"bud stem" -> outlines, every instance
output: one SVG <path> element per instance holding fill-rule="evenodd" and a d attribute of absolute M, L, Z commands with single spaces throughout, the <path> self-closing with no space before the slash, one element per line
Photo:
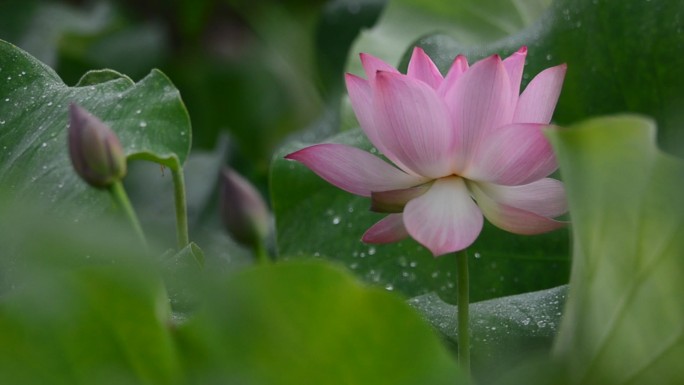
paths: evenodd
<path fill-rule="evenodd" d="M 108 188 L 113 198 L 124 212 L 135 232 L 140 242 L 144 249 L 147 249 L 147 242 L 141 226 L 136 214 L 132 206 L 121 181 L 120 180 L 112 183 Z"/>
<path fill-rule="evenodd" d="M 263 240 L 259 240 L 253 248 L 253 250 L 256 261 L 257 264 L 264 265 L 268 264 L 270 261 L 270 257 L 268 253 L 264 243 Z"/>
<path fill-rule="evenodd" d="M 458 334 L 458 355 L 459 361 L 462 371 L 466 378 L 470 378 L 470 362 L 469 315 L 469 284 L 468 261 L 468 257 L 466 249 L 456 253 L 457 271 L 457 302 Z"/>
<path fill-rule="evenodd" d="M 187 215 L 187 208 L 185 188 L 183 169 L 176 157 L 176 167 L 172 167 L 171 169 L 173 180 L 175 205 L 176 223 L 177 241 L 179 250 L 184 248 L 190 243 L 189 239 Z"/>

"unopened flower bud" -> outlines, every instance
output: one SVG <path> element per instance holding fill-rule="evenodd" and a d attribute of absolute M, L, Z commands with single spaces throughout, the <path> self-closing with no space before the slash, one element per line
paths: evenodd
<path fill-rule="evenodd" d="M 260 193 L 245 179 L 234 171 L 229 169 L 224 169 L 221 173 L 221 203 L 220 209 L 223 222 L 230 235 L 238 242 L 248 247 L 259 247 L 268 235 L 269 229 L 269 211 Z"/>
<path fill-rule="evenodd" d="M 68 140 L 70 157 L 75 170 L 81 178 L 91 185 L 98 188 L 105 188 L 124 177 L 126 173 L 126 159 L 123 149 L 117 136 L 107 125 L 80 106 L 72 103 L 69 110 L 69 116 L 70 120 L 68 132 Z"/>

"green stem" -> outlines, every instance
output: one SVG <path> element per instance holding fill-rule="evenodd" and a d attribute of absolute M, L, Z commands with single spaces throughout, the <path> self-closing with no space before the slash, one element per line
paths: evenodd
<path fill-rule="evenodd" d="M 127 217 L 137 236 L 142 246 L 147 250 L 147 242 L 142 228 L 121 181 L 116 181 L 109 187 L 109 191 L 114 199 Z"/>
<path fill-rule="evenodd" d="M 263 241 L 259 240 L 255 245 L 253 249 L 257 264 L 263 265 L 268 264 L 270 261 L 270 257 L 268 254 L 267 250 Z"/>
<path fill-rule="evenodd" d="M 176 167 L 171 170 L 173 178 L 174 190 L 175 207 L 177 236 L 178 248 L 181 249 L 189 244 L 188 224 L 187 217 L 187 209 L 184 178 L 183 169 L 178 161 Z"/>
<path fill-rule="evenodd" d="M 468 258 L 466 250 L 456 253 L 457 267 L 457 295 L 458 341 L 459 364 L 466 378 L 470 378 L 470 363 L 469 306 L 469 285 L 468 262 Z"/>

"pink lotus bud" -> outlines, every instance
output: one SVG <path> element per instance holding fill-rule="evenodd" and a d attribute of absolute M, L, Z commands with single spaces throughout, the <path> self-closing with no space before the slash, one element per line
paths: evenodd
<path fill-rule="evenodd" d="M 69 112 L 70 122 L 68 132 L 68 140 L 70 157 L 75 170 L 81 178 L 91 185 L 98 188 L 105 188 L 124 177 L 126 173 L 126 158 L 122 147 L 115 133 L 100 120 L 78 105 L 71 103 Z"/>
<path fill-rule="evenodd" d="M 269 211 L 260 193 L 245 179 L 233 170 L 227 168 L 222 171 L 220 179 L 221 183 L 221 217 L 226 228 L 232 237 L 238 242 L 246 246 L 259 247 L 268 235 L 269 229 Z"/>

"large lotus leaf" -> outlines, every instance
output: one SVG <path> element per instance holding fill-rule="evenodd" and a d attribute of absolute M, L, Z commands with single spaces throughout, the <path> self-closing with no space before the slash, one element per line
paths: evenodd
<path fill-rule="evenodd" d="M 206 300 L 202 309 L 178 329 L 179 348 L 183 353 L 190 384 L 224 383 L 247 384 L 393 384 L 463 384 L 456 362 L 431 329 L 401 298 L 382 290 L 361 285 L 343 270 L 320 261 L 298 261 L 257 267 L 240 272 L 214 285 L 207 285 Z"/>
<path fill-rule="evenodd" d="M 370 201 L 340 190 L 324 181 L 301 164 L 283 159 L 284 155 L 301 147 L 302 143 L 291 143 L 277 154 L 272 168 L 271 183 L 273 204 L 276 220 L 279 254 L 284 257 L 317 256 L 340 261 L 366 281 L 380 285 L 390 290 L 397 290 L 408 296 L 420 295 L 433 291 L 448 302 L 455 303 L 455 260 L 452 255 L 435 258 L 423 247 L 411 240 L 385 245 L 366 245 L 360 240 L 363 233 L 384 215 L 369 212 Z M 526 237 L 509 234 L 488 224 L 477 242 L 470 248 L 471 294 L 473 301 L 553 287 L 567 282 L 568 266 L 568 243 L 566 230 L 538 236 Z M 331 141 L 347 144 L 374 151 L 359 130 L 351 130 L 332 138 Z"/>
<path fill-rule="evenodd" d="M 381 58 L 392 64 L 397 64 L 409 45 L 419 38 L 437 32 L 457 37 L 460 44 L 474 46 L 505 38 L 531 25 L 548 7 L 550 0 L 530 0 L 526 1 L 510 0 L 389 0 L 380 18 L 374 28 L 363 32 L 352 47 L 348 59 L 347 68 L 350 73 L 364 74 L 357 56 L 359 52 L 366 52 Z M 441 60 L 452 60 L 456 53 L 439 51 Z"/>
<path fill-rule="evenodd" d="M 684 307 L 681 299 L 684 292 L 684 237 L 684 161 L 665 154 L 657 149 L 655 142 L 655 125 L 651 119 L 625 115 L 588 120 L 570 128 L 550 132 L 567 186 L 574 238 L 573 266 L 566 310 L 555 348 L 556 358 L 567 366 L 567 383 L 575 384 L 684 384 L 684 373 L 681 369 L 681 358 L 684 354 Z"/>
<path fill-rule="evenodd" d="M 536 355 L 548 355 L 560 324 L 561 316 L 566 296 L 567 286 L 561 286 L 556 288 L 493 299 L 472 304 L 470 309 L 471 360 L 473 375 L 479 383 L 490 384 L 508 375 L 509 371 L 523 364 Z M 458 344 L 457 319 L 457 307 L 446 303 L 431 293 L 409 299 L 408 303 L 419 311 L 445 339 L 451 343 L 455 351 Z"/>
<path fill-rule="evenodd" d="M 460 35 L 433 30 L 436 35 L 423 38 L 416 41 L 435 59 L 442 70 L 446 70 L 457 53 L 464 53 L 474 60 L 493 53 L 507 54 L 526 44 L 529 48 L 524 84 L 545 68 L 567 62 L 568 71 L 554 119 L 559 124 L 569 124 L 591 116 L 628 111 L 647 114 L 655 117 L 659 125 L 658 143 L 667 151 L 679 155 L 684 155 L 684 131 L 682 127 L 684 96 L 684 78 L 681 74 L 684 58 L 680 53 L 684 46 L 684 3 L 677 0 L 627 1 L 579 0 L 555 0 L 538 21 L 519 33 L 488 44 L 472 45 Z"/>
<path fill-rule="evenodd" d="M 175 169 L 185 160 L 190 147 L 191 133 L 189 118 L 178 91 L 164 74 L 156 70 L 137 83 L 118 73 L 106 70 L 87 73 L 76 86 L 70 87 L 64 84 L 52 70 L 12 44 L 0 40 L 0 186 L 16 197 L 33 196 L 52 203 L 55 212 L 66 211 L 75 219 L 95 215 L 107 207 L 109 198 L 104 192 L 94 190 L 78 178 L 71 166 L 67 150 L 68 104 L 74 102 L 80 104 L 107 123 L 118 135 L 129 159 L 150 159 Z"/>

